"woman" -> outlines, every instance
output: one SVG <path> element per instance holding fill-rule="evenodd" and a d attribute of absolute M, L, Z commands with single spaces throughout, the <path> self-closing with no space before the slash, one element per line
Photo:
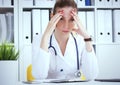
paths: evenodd
<path fill-rule="evenodd" d="M 35 78 L 38 79 L 55 78 L 53 79 L 60 78 L 75 78 L 76 76 L 76 72 L 82 71 L 83 75 L 84 73 L 85 78 L 90 80 L 96 78 L 96 77 L 98 73 L 98 69 L 97 60 L 95 55 L 94 50 L 92 46 L 91 39 L 89 35 L 81 23 L 79 18 L 77 14 L 77 6 L 74 0 L 57 0 L 54 7 L 53 11 L 53 15 L 51 18 L 43 35 L 38 36 L 34 38 L 33 43 L 33 59 L 32 64 L 33 68 L 32 73 Z"/>

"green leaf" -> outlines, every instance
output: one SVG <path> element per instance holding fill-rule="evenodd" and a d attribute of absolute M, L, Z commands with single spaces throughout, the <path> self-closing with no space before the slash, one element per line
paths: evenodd
<path fill-rule="evenodd" d="M 0 60 L 17 60 L 19 55 L 19 51 L 16 50 L 15 47 L 5 42 L 1 44 L 0 47 Z"/>

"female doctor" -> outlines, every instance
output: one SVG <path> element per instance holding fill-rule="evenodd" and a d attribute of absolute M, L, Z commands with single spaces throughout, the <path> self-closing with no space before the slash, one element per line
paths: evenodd
<path fill-rule="evenodd" d="M 53 16 L 51 16 L 51 20 L 49 22 L 45 31 L 43 35 L 36 35 L 38 36 L 34 37 L 32 47 L 33 45 L 33 56 L 32 65 L 33 69 L 32 70 L 32 74 L 35 78 L 36 79 L 44 79 L 48 78 L 59 79 L 73 78 L 80 77 L 81 75 L 81 70 L 87 80 L 88 78 L 89 80 L 94 79 L 97 77 L 98 71 L 97 59 L 95 55 L 94 50 L 92 46 L 91 38 L 90 37 L 86 30 L 81 23 L 81 22 L 77 14 L 77 6 L 74 0 L 57 0 L 54 7 L 53 12 Z"/>

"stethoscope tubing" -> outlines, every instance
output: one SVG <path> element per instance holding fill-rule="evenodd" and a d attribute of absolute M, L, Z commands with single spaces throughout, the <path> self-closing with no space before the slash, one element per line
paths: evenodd
<path fill-rule="evenodd" d="M 71 32 L 73 38 L 75 42 L 76 51 L 77 59 L 77 70 L 80 70 L 79 63 L 79 56 L 78 47 L 76 39 Z M 57 52 L 54 46 L 52 46 L 52 34 L 50 37 L 50 44 L 48 48 L 48 49 L 52 48 L 54 50 L 55 54 L 55 56 L 57 56 Z"/>

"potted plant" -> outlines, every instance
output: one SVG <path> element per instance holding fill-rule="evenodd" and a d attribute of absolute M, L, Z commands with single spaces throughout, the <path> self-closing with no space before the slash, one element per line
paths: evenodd
<path fill-rule="evenodd" d="M 3 85 L 15 85 L 16 82 L 18 78 L 18 60 L 19 52 L 15 47 L 15 46 L 5 42 L 1 44 L 0 45 L 0 84 Z"/>

